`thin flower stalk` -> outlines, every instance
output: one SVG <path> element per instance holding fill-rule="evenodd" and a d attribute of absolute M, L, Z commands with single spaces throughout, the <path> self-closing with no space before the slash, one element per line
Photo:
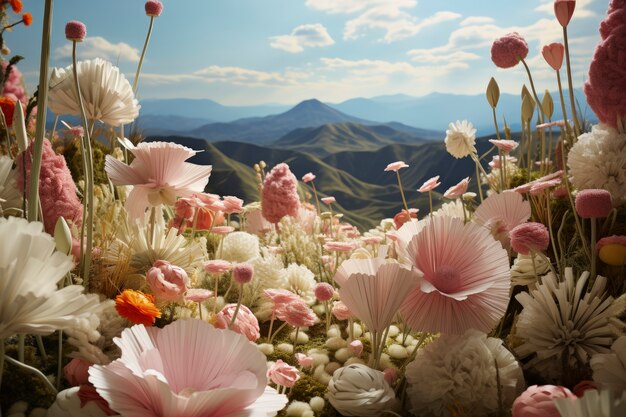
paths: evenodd
<path fill-rule="evenodd" d="M 408 214 L 409 211 L 403 188 L 400 175 L 399 170 L 396 170 L 397 178 L 400 192 L 404 207 Z"/>
<path fill-rule="evenodd" d="M 597 238 L 597 219 L 594 217 L 590 218 L 591 226 L 590 250 L 591 254 L 591 258 L 590 263 L 591 263 L 590 270 L 590 285 L 592 285 L 595 280 L 596 276 L 597 266 L 597 252 L 596 248 Z"/>
<path fill-rule="evenodd" d="M 143 63 L 152 33 L 155 16 L 150 16 L 150 21 L 148 31 L 141 54 L 136 71 L 133 83 L 133 93 L 135 94 L 137 93 L 138 85 L 139 78 Z"/>
<path fill-rule="evenodd" d="M 429 199 L 429 214 L 431 218 L 433 215 L 433 205 L 432 190 L 430 190 L 428 191 Z"/>
<path fill-rule="evenodd" d="M 314 184 L 314 180 L 312 180 L 311 183 L 316 203 L 316 205 L 318 216 L 321 212 L 320 204 L 319 200 L 315 185 Z"/>
<path fill-rule="evenodd" d="M 580 125 L 577 116 L 573 87 L 572 74 L 570 62 L 570 58 L 568 40 L 567 26 L 563 26 L 563 33 L 565 53 L 568 82 L 569 93 L 572 116 L 574 124 L 574 131 L 577 138 L 581 133 Z M 563 99 L 561 99 L 561 103 L 563 104 Z M 565 121 L 567 119 L 564 117 Z"/>
<path fill-rule="evenodd" d="M 572 134 L 570 124 L 566 121 L 568 120 L 567 115 L 564 99 L 561 80 L 560 71 L 556 70 L 557 79 L 560 98 L 561 106 L 563 114 L 563 119 L 565 122 L 566 136 L 568 139 L 569 145 L 572 146 L 574 141 L 574 138 Z M 552 132 L 551 128 L 549 132 Z"/>
<path fill-rule="evenodd" d="M 239 295 L 236 307 L 234 311 L 233 316 L 229 325 L 229 330 L 232 330 L 232 326 L 235 324 L 237 317 L 239 311 L 241 306 L 243 295 L 243 284 L 240 284 L 239 293 Z"/>

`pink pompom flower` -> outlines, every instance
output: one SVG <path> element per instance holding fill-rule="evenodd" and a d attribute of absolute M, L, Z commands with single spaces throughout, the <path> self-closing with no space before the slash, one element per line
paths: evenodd
<path fill-rule="evenodd" d="M 409 167 L 410 166 L 403 161 L 397 161 L 392 163 L 388 164 L 384 171 L 386 172 L 391 171 L 397 172 L 400 169 Z"/>
<path fill-rule="evenodd" d="M 542 48 L 542 54 L 545 60 L 553 69 L 557 71 L 561 69 L 564 56 L 564 48 L 563 44 L 559 43 L 553 43 L 546 45 Z"/>
<path fill-rule="evenodd" d="M 514 251 L 527 256 L 530 252 L 542 252 L 547 249 L 549 242 L 549 231 L 544 224 L 535 222 L 528 222 L 517 226 L 510 231 L 511 246 Z"/>
<path fill-rule="evenodd" d="M 421 193 L 425 193 L 433 190 L 441 184 L 439 181 L 440 176 L 435 176 L 426 181 L 417 191 Z"/>
<path fill-rule="evenodd" d="M 578 192 L 575 201 L 575 207 L 577 212 L 581 218 L 604 218 L 609 216 L 612 211 L 613 207 L 612 197 L 609 191 L 601 189 L 586 189 Z"/>
<path fill-rule="evenodd" d="M 296 217 L 300 206 L 300 202 L 297 191 L 297 180 L 287 164 L 283 163 L 277 165 L 269 172 L 265 178 L 262 193 L 262 211 L 263 217 L 272 223 L 278 223 L 283 217 L 287 216 Z"/>
<path fill-rule="evenodd" d="M 567 27 L 573 15 L 575 8 L 576 4 L 576 0 L 554 0 L 554 9 L 555 15 L 557 19 L 562 27 Z"/>
<path fill-rule="evenodd" d="M 85 24 L 79 21 L 75 20 L 71 20 L 66 23 L 65 30 L 65 34 L 67 39 L 74 42 L 81 42 L 85 39 L 87 32 Z"/>
<path fill-rule="evenodd" d="M 175 301 L 180 300 L 187 290 L 190 283 L 189 278 L 185 270 L 166 261 L 162 260 L 157 260 L 149 270 L 146 275 L 146 280 L 153 294 L 157 299 L 169 301 Z"/>
<path fill-rule="evenodd" d="M 284 362 L 280 358 L 267 370 L 267 377 L 273 382 L 278 385 L 290 388 L 300 379 L 300 374 L 298 369 Z"/>
<path fill-rule="evenodd" d="M 313 181 L 316 177 L 313 173 L 309 172 L 302 177 L 302 181 L 306 183 Z"/>
<path fill-rule="evenodd" d="M 237 304 L 228 304 L 216 315 L 214 327 L 221 329 L 229 329 L 243 335 L 252 342 L 254 342 L 260 338 L 260 330 L 258 320 L 250 310 L 249 308 L 244 305 L 240 305 L 237 313 L 237 317 L 231 327 L 229 326 L 237 309 Z"/>
<path fill-rule="evenodd" d="M 203 267 L 205 272 L 214 275 L 219 275 L 231 270 L 233 266 L 230 262 L 219 259 L 214 260 L 210 260 L 204 263 Z"/>
<path fill-rule="evenodd" d="M 335 301 L 333 304 L 332 310 L 332 314 L 334 315 L 337 320 L 347 320 L 354 317 L 352 313 L 345 304 L 341 301 Z"/>
<path fill-rule="evenodd" d="M 163 10 L 163 5 L 160 1 L 156 0 L 148 0 L 145 4 L 145 9 L 146 15 L 152 17 L 156 17 L 160 16 Z"/>
<path fill-rule="evenodd" d="M 238 264 L 234 266 L 233 271 L 233 280 L 237 283 L 241 285 L 248 283 L 252 280 L 254 272 L 253 266 L 248 263 L 241 263 L 243 264 Z"/>
<path fill-rule="evenodd" d="M 449 199 L 455 199 L 460 197 L 467 191 L 470 179 L 467 177 L 462 180 L 457 184 L 451 187 L 444 193 L 443 197 Z"/>
<path fill-rule="evenodd" d="M 577 398 L 569 389 L 564 387 L 551 385 L 545 385 L 541 386 L 533 385 L 528 388 L 514 401 L 512 409 L 512 417 L 562 417 L 553 402 L 554 398 Z"/>
<path fill-rule="evenodd" d="M 315 287 L 315 295 L 318 300 L 323 302 L 328 301 L 332 299 L 334 295 L 334 290 L 333 286 L 327 283 L 323 282 L 321 283 L 317 283 Z"/>
<path fill-rule="evenodd" d="M 523 59 L 525 59 L 528 54 L 528 45 L 522 36 L 517 33 L 518 32 L 513 32 L 495 40 L 491 49 L 491 54 L 492 60 L 496 66 L 504 69 L 514 67 Z"/>

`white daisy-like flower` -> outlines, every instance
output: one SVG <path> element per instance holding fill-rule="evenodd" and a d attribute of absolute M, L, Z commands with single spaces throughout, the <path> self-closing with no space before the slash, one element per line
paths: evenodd
<path fill-rule="evenodd" d="M 133 122 L 138 116 L 140 107 L 129 82 L 119 69 L 107 61 L 97 58 L 96 59 L 77 62 L 77 70 L 81 93 L 84 103 L 87 120 L 99 120 L 111 126 L 117 126 Z M 58 115 L 65 114 L 80 115 L 79 103 L 74 84 L 72 65 L 65 68 L 54 68 L 49 83 L 50 87 L 48 96 L 50 110 Z"/>
<path fill-rule="evenodd" d="M 259 242 L 259 238 L 255 235 L 246 232 L 238 231 L 224 236 L 217 252 L 222 259 L 234 263 L 248 262 L 258 257 L 260 253 Z"/>
<path fill-rule="evenodd" d="M 521 254 L 517 255 L 511 268 L 511 282 L 512 286 L 528 286 L 537 282 L 535 271 L 536 269 L 537 276 L 541 276 L 549 272 L 549 265 L 545 258 L 531 252 L 527 255 Z M 533 257 L 534 259 L 534 267 L 533 264 Z"/>
<path fill-rule="evenodd" d="M 587 390 L 581 398 L 558 398 L 553 400 L 561 416 L 574 417 L 621 417 L 626 416 L 626 390 L 617 395 L 611 391 L 602 389 L 604 390 Z"/>
<path fill-rule="evenodd" d="M 462 203 L 460 199 L 456 199 L 450 202 L 445 203 L 437 210 L 433 212 L 433 216 L 437 217 L 442 216 L 449 217 L 453 217 L 457 218 L 464 219 L 464 215 Z"/>
<path fill-rule="evenodd" d="M 21 210 L 22 202 L 22 196 L 17 187 L 16 174 L 14 169 L 12 169 L 13 161 L 9 156 L 4 155 L 0 155 L 0 216 L 1 216 L 17 209 Z"/>
<path fill-rule="evenodd" d="M 307 304 L 312 305 L 315 303 L 315 288 L 316 282 L 314 273 L 309 270 L 306 266 L 293 263 L 288 265 L 285 271 L 285 277 L 286 281 L 282 288 L 286 289 L 300 296 Z"/>
<path fill-rule="evenodd" d="M 581 135 L 568 154 L 568 165 L 570 169 L 571 182 L 578 190 L 587 189 L 604 189 L 610 192 L 616 205 L 626 202 L 626 133 L 619 134 L 616 130 L 600 124 L 593 126 L 591 132 Z"/>
<path fill-rule="evenodd" d="M 43 224 L 39 222 L 29 222 L 23 218 L 9 217 L 8 219 L 0 218 L 0 242 L 0 340 L 18 333 L 45 335 L 57 330 L 74 326 L 77 320 L 90 315 L 99 308 L 99 297 L 94 294 L 83 294 L 84 287 L 77 285 L 70 285 L 58 290 L 57 284 L 73 267 L 72 258 L 55 250 L 54 238 L 43 231 Z"/>
<path fill-rule="evenodd" d="M 515 398 L 524 388 L 524 380 L 522 371 L 513 354 L 506 349 L 500 339 L 488 337 L 484 333 L 469 329 L 464 335 L 444 335 L 418 352 L 415 360 L 407 366 L 406 375 L 408 385 L 407 391 L 412 413 L 425 417 L 450 416 L 450 410 L 456 410 L 461 415 L 486 416 L 498 410 L 500 393 L 503 406 L 510 408 Z"/>
<path fill-rule="evenodd" d="M 570 367 L 586 366 L 591 356 L 600 353 L 609 353 L 618 328 L 623 328 L 624 324 L 618 318 L 624 310 L 626 300 L 622 299 L 615 300 L 605 292 L 607 281 L 605 277 L 597 276 L 589 292 L 584 291 L 590 273 L 586 271 L 576 280 L 572 268 L 565 268 L 564 279 L 560 283 L 552 273 L 544 276 L 534 291 L 520 293 L 515 297 L 523 307 L 516 325 L 516 336 L 523 340 L 522 344 L 515 349 L 517 354 L 522 358 L 533 357 L 526 366 L 536 368 L 547 378 L 554 378 L 562 369 L 562 355 L 568 357 Z"/>
<path fill-rule="evenodd" d="M 622 336 L 615 341 L 611 347 L 611 353 L 597 354 L 591 358 L 590 363 L 593 373 L 593 380 L 598 383 L 604 388 L 607 388 L 617 392 L 623 391 L 626 392 L 626 336 Z"/>
<path fill-rule="evenodd" d="M 457 159 L 466 157 L 472 154 L 476 154 L 475 141 L 476 130 L 471 123 L 464 119 L 462 122 L 458 121 L 449 124 L 449 129 L 446 130 L 446 134 L 445 143 L 447 152 Z"/>

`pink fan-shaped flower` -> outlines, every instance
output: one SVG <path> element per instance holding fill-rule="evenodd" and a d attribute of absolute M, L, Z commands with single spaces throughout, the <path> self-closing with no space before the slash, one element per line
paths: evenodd
<path fill-rule="evenodd" d="M 351 312 L 366 324 L 369 329 L 375 332 L 380 332 L 390 325 L 400 306 L 406 297 L 417 285 L 420 275 L 416 272 L 402 268 L 399 264 L 391 263 L 386 263 L 381 258 L 380 262 L 357 265 L 350 274 L 346 281 L 342 283 L 339 292 L 341 299 Z M 371 267 L 368 271 L 362 272 L 365 265 Z M 350 266 L 345 269 L 349 270 Z"/>
<path fill-rule="evenodd" d="M 277 223 L 285 216 L 290 216 L 295 217 L 297 216 L 300 203 L 297 191 L 297 180 L 287 164 L 282 163 L 275 166 L 267 175 L 264 182 L 262 193 L 262 211 L 263 217 L 272 223 Z"/>
<path fill-rule="evenodd" d="M 501 243 L 506 250 L 510 247 L 510 241 L 509 232 L 515 227 L 527 221 L 531 215 L 531 208 L 529 202 L 524 200 L 519 193 L 509 191 L 499 194 L 494 194 L 485 199 L 481 205 L 476 210 L 474 214 L 474 220 L 479 224 L 484 226 L 491 231 L 492 236 Z"/>
<path fill-rule="evenodd" d="M 174 416 L 178 417 L 233 416 L 262 416 L 273 415 L 287 403 L 286 397 L 267 387 L 266 360 L 262 353 L 243 336 L 231 331 L 217 329 L 200 320 L 178 320 L 162 329 L 137 325 L 123 331 L 121 337 L 114 340 L 122 352 L 121 358 L 105 366 L 96 365 L 89 369 L 90 381 L 113 410 L 125 416 Z"/>
<path fill-rule="evenodd" d="M 148 207 L 154 207 L 162 204 L 174 205 L 177 197 L 188 197 L 195 193 L 203 192 L 208 180 L 212 167 L 192 164 L 184 161 L 195 155 L 197 151 L 174 143 L 164 142 L 141 143 L 134 147 L 127 140 L 123 143 L 135 157 L 131 164 L 127 165 L 107 154 L 105 165 L 105 170 L 114 185 L 132 185 L 133 189 L 127 197 L 126 208 L 131 219 L 141 218 Z"/>
<path fill-rule="evenodd" d="M 416 268 L 424 274 L 420 284 L 408 296 L 400 310 L 407 323 L 413 330 L 430 332 L 461 334 L 470 328 L 489 332 L 505 312 L 509 298 L 510 279 L 508 254 L 498 241 L 493 239 L 488 231 L 480 225 L 473 223 L 464 224 L 462 219 L 444 216 L 428 219 L 420 232 L 409 243 L 407 250 Z"/>
<path fill-rule="evenodd" d="M 425 193 L 433 190 L 441 184 L 439 181 L 440 176 L 438 175 L 436 176 L 431 178 L 425 182 L 424 183 L 417 191 L 421 193 Z"/>

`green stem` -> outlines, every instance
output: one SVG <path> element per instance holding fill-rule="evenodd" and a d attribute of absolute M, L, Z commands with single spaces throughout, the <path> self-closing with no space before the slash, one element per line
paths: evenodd
<path fill-rule="evenodd" d="M 142 66 L 147 49 L 150 40 L 153 27 L 154 20 L 154 16 L 150 16 L 150 22 L 148 32 L 146 38 L 140 58 L 136 72 L 133 84 L 133 93 L 136 94 L 138 86 L 138 82 Z"/>
<path fill-rule="evenodd" d="M 574 131 L 577 138 L 581 132 L 576 110 L 573 88 L 572 75 L 570 62 L 570 58 L 568 40 L 567 27 L 563 27 L 564 46 L 565 50 L 566 64 L 568 80 L 568 84 L 571 108 L 574 125 Z"/>
<path fill-rule="evenodd" d="M 432 194 L 432 190 L 430 190 L 428 191 L 429 199 L 429 210 L 430 210 L 429 214 L 432 219 L 433 213 L 433 205 Z"/>
<path fill-rule="evenodd" d="M 408 215 L 409 213 L 409 211 L 406 199 L 404 194 L 403 187 L 401 182 L 401 178 L 399 172 L 399 170 L 396 170 L 396 171 L 398 182 L 399 187 L 403 203 L 404 207 L 407 212 Z"/>
<path fill-rule="evenodd" d="M 495 107 L 493 107 L 492 110 L 492 112 L 494 124 L 496 131 L 496 136 L 499 141 L 500 139 L 499 128 L 496 115 Z"/>
<path fill-rule="evenodd" d="M 235 324 L 239 310 L 241 305 L 243 294 L 243 284 L 240 284 L 240 291 L 237 304 L 234 312 L 233 316 L 229 325 L 229 330 L 231 330 L 233 325 Z"/>
<path fill-rule="evenodd" d="M 541 101 L 540 101 L 536 92 L 533 79 L 529 68 L 525 60 L 521 58 L 520 62 L 521 61 L 525 68 L 530 81 L 531 89 L 534 98 L 536 102 L 537 111 L 539 119 L 539 123 L 542 124 L 544 119 L 543 118 L 543 112 L 541 106 Z"/>
<path fill-rule="evenodd" d="M 483 202 L 483 191 L 482 191 L 480 175 L 479 168 L 480 163 L 477 161 L 475 161 L 475 172 L 477 184 L 477 188 L 478 190 L 481 203 Z"/>
<path fill-rule="evenodd" d="M 321 213 L 321 210 L 319 201 L 315 186 L 313 181 L 311 181 L 312 188 L 314 193 L 318 215 Z"/>
<path fill-rule="evenodd" d="M 50 43 L 52 24 L 52 12 L 53 0 L 46 0 L 44 11 L 42 36 L 38 94 L 37 103 L 38 110 L 37 115 L 35 140 L 33 147 L 33 157 L 31 167 L 29 185 L 29 190 L 28 221 L 37 221 L 37 216 L 39 204 L 39 180 L 43 150 L 43 145 L 45 130 L 47 111 L 48 81 L 49 81 L 48 71 L 48 67 L 50 51 Z"/>
<path fill-rule="evenodd" d="M 552 217 L 551 210 L 550 199 L 547 194 L 545 197 L 546 202 L 548 230 L 549 230 L 550 239 L 553 251 L 554 257 L 557 267 L 559 274 L 563 272 L 560 262 L 560 258 L 557 249 L 556 240 L 555 242 L 554 235 L 552 225 Z"/>
<path fill-rule="evenodd" d="M 564 98 L 562 89 L 562 85 L 561 81 L 560 72 L 557 70 L 556 72 L 560 99 L 563 116 L 566 132 L 570 146 L 573 145 L 573 137 L 569 123 L 567 117 L 566 107 L 564 102 Z M 564 140 L 562 146 L 562 151 L 565 153 Z"/>
<path fill-rule="evenodd" d="M 274 334 L 271 335 L 268 342 L 269 343 L 271 344 L 274 338 L 287 324 L 285 321 L 281 326 L 278 327 L 274 333 Z"/>
<path fill-rule="evenodd" d="M 596 241 L 597 237 L 597 221 L 595 218 L 591 218 L 591 240 L 590 244 L 591 260 L 590 285 L 594 282 L 596 277 L 597 261 Z"/>

